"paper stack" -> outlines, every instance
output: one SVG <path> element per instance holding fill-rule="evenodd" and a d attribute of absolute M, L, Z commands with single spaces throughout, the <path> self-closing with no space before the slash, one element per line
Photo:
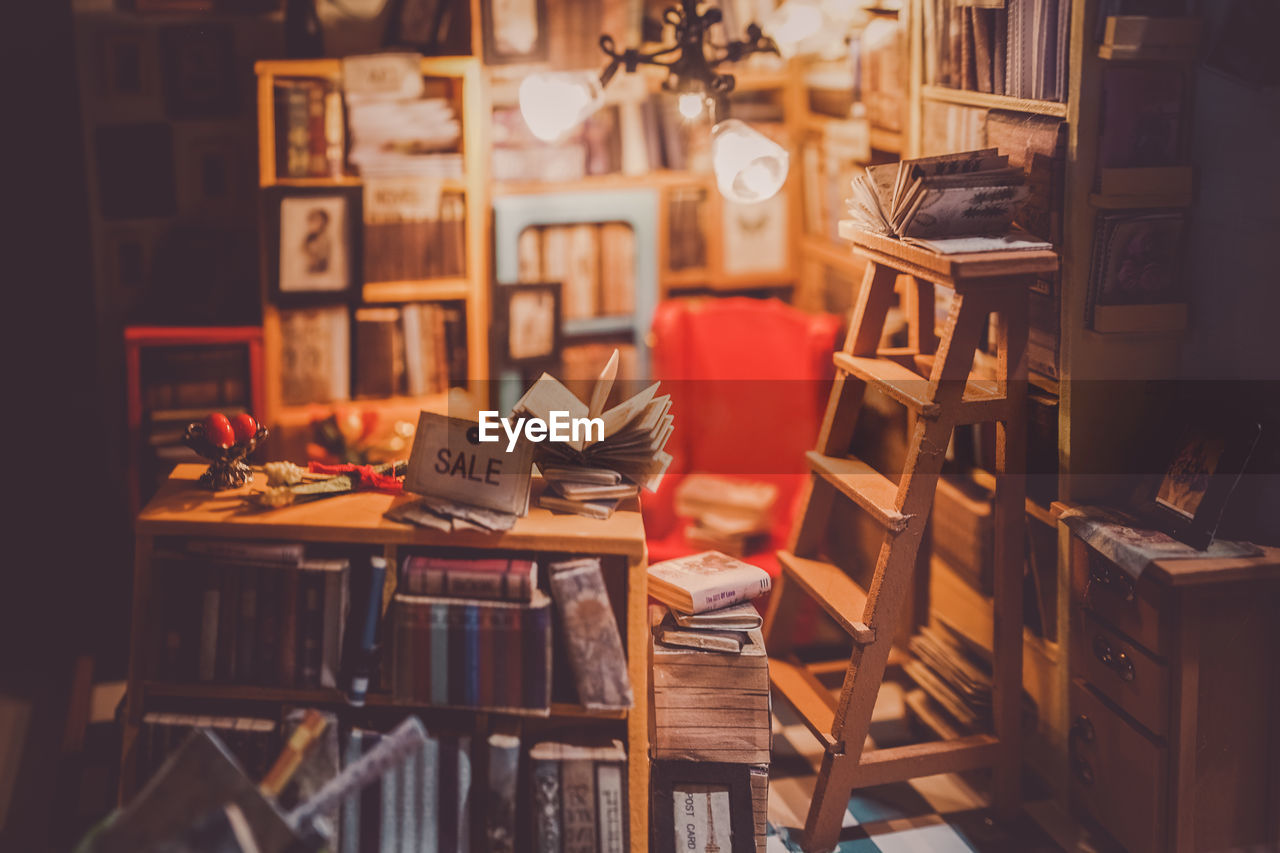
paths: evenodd
<path fill-rule="evenodd" d="M 655 490 L 672 460 L 664 449 L 673 429 L 670 395 L 657 396 L 658 382 L 605 412 L 604 407 L 616 376 L 619 354 L 616 349 L 594 386 L 589 403 L 584 403 L 558 380 L 544 372 L 512 409 L 516 417 L 537 417 L 551 424 L 553 414 L 571 419 L 599 419 L 603 429 L 583 428 L 569 442 L 549 441 L 538 444 L 534 459 L 549 485 L 537 502 L 544 508 L 598 518 L 608 518 L 622 499 L 637 495 L 640 489 Z"/>
<path fill-rule="evenodd" d="M 1013 218 L 1030 194 L 1023 169 L 1010 165 L 1008 155 L 1000 155 L 995 147 L 866 167 L 866 172 L 853 180 L 849 211 L 857 227 L 870 232 L 897 237 L 943 254 L 1014 249 L 1046 249 L 1052 246 L 1012 227 Z"/>
<path fill-rule="evenodd" d="M 677 516 L 689 520 L 683 534 L 689 545 L 716 550 L 740 558 L 767 545 L 771 524 L 771 515 L 777 496 L 777 488 L 773 484 L 730 479 L 708 475 L 694 474 L 683 478 L 675 492 L 675 511 Z"/>

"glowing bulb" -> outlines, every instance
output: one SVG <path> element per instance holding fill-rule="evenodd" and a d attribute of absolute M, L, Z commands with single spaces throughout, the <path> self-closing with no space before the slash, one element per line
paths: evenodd
<path fill-rule="evenodd" d="M 822 10 L 817 4 L 803 0 L 788 0 L 775 10 L 765 28 L 767 33 L 773 38 L 783 56 L 795 55 L 802 43 L 818 34 L 823 27 L 824 17 Z"/>
<path fill-rule="evenodd" d="M 678 108 L 680 113 L 684 118 L 692 120 L 701 115 L 704 107 L 704 98 L 701 94 L 689 92 L 678 95 Z"/>
<path fill-rule="evenodd" d="M 718 189 L 725 198 L 735 202 L 748 203 L 764 201 L 774 196 L 783 186 L 789 170 L 789 154 L 787 150 L 740 120 L 729 119 L 716 125 L 712 130 L 712 158 Z"/>
<path fill-rule="evenodd" d="M 603 102 L 603 92 L 596 77 L 588 72 L 541 72 L 529 75 L 521 83 L 518 94 L 521 113 L 531 132 L 539 139 L 550 142 L 561 139 L 600 107 Z"/>

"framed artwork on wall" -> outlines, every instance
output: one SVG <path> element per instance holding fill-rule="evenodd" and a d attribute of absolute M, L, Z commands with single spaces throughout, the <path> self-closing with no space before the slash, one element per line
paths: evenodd
<path fill-rule="evenodd" d="M 484 60 L 488 65 L 546 61 L 548 57 L 547 37 L 548 27 L 546 0 L 480 0 L 482 24 Z"/>
<path fill-rule="evenodd" d="M 274 188 L 268 190 L 266 210 L 269 290 L 277 304 L 300 304 L 340 300 L 355 296 L 361 282 L 361 187 Z"/>
<path fill-rule="evenodd" d="M 562 333 L 561 283 L 557 282 L 504 284 L 496 287 L 493 306 L 493 329 L 495 337 L 495 355 L 500 364 L 523 369 L 554 369 L 561 356 Z"/>

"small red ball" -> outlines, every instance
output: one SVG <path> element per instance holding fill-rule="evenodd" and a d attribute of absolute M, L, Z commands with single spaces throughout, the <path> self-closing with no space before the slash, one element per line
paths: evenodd
<path fill-rule="evenodd" d="M 258 424 L 251 414 L 241 412 L 230 419 L 230 423 L 233 430 L 235 441 L 238 443 L 247 443 L 256 435 L 258 428 Z"/>
<path fill-rule="evenodd" d="M 205 436 L 210 443 L 219 448 L 229 448 L 235 443 L 235 433 L 229 420 L 223 413 L 212 413 L 204 420 Z"/>

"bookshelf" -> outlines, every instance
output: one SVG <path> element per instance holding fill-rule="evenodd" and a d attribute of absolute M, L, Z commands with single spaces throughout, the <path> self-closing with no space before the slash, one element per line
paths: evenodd
<path fill-rule="evenodd" d="M 392 710 L 420 713 L 429 727 L 440 719 L 468 725 L 475 735 L 486 735 L 497 721 L 514 717 L 534 736 L 550 727 L 566 730 L 601 727 L 608 731 L 623 730 L 627 747 L 632 851 L 648 850 L 648 688 L 647 553 L 638 502 L 633 499 L 609 519 L 584 525 L 578 516 L 558 515 L 536 507 L 537 479 L 532 509 L 507 533 L 461 532 L 450 534 L 388 522 L 382 515 L 399 498 L 371 493 L 348 495 L 262 513 L 246 513 L 240 510 L 240 495 L 249 489 L 213 494 L 196 488 L 195 482 L 204 466 L 191 464 L 180 466 L 138 517 L 129 672 L 125 712 L 120 796 L 123 802 L 134 788 L 141 718 L 149 711 L 179 707 L 248 712 L 277 719 L 286 707 L 312 706 L 337 711 L 341 720 Z M 612 596 L 620 594 L 625 600 L 612 602 L 624 637 L 630 679 L 637 701 L 631 710 L 593 710 L 574 703 L 553 702 L 549 713 L 416 705 L 371 688 L 364 710 L 349 707 L 338 688 L 288 688 L 265 685 L 171 682 L 149 676 L 149 655 L 159 653 L 148 641 L 160 582 L 153 557 L 169 543 L 188 536 L 206 539 L 270 540 L 369 549 L 386 557 L 389 575 L 383 593 L 384 606 L 394 593 L 397 559 L 409 548 L 438 548 L 605 556 L 606 585 Z M 567 665 L 567 661 L 554 660 L 553 667 Z"/>
<path fill-rule="evenodd" d="M 1055 294 L 1059 333 L 1056 377 L 1032 371 L 1029 380 L 1035 393 L 1056 401 L 1057 496 L 1099 502 L 1130 484 L 1127 477 L 1102 473 L 1130 471 L 1140 437 L 1123 444 L 1116 436 L 1143 436 L 1144 415 L 1154 398 L 1139 387 L 1176 376 L 1181 332 L 1103 334 L 1089 328 L 1087 312 L 1098 216 L 1107 212 L 1188 206 L 1192 199 L 1191 167 L 1101 170 L 1099 152 L 1102 123 L 1102 75 L 1109 63 L 1186 59 L 1187 51 L 1112 51 L 1096 42 L 1100 0 L 1071 0 L 1064 101 L 1017 98 L 926 83 L 925 0 L 911 0 L 905 11 L 908 22 L 908 120 L 903 157 L 929 155 L 924 137 L 926 108 L 938 104 L 978 110 L 1000 110 L 1059 119 L 1066 125 L 1059 283 Z M 1048 636 L 1036 637 L 1027 629 L 1024 638 L 1024 684 L 1040 710 L 1037 732 L 1027 740 L 1028 759 L 1062 796 L 1068 791 L 1069 671 L 1067 650 L 1071 642 L 1069 536 L 1056 528 L 1046 504 L 1027 499 L 1028 532 L 1056 543 L 1056 560 L 1045 596 L 1056 629 Z M 983 595 L 952 576 L 934 560 L 931 606 L 973 639 L 989 636 L 990 608 Z"/>
<path fill-rule="evenodd" d="M 422 58 L 421 74 L 428 83 L 444 91 L 461 125 L 460 150 L 463 164 L 461 178 L 444 178 L 436 181 L 442 194 L 459 196 L 464 204 L 462 274 L 413 279 L 365 281 L 363 275 L 349 301 L 351 311 L 363 306 L 446 305 L 462 311 L 467 366 L 465 384 L 450 376 L 447 384 L 466 393 L 462 398 L 452 393 L 382 395 L 306 403 L 285 400 L 282 385 L 283 355 L 282 309 L 269 294 L 270 262 L 264 235 L 262 276 L 263 286 L 264 407 L 261 420 L 274 430 L 266 451 L 271 458 L 303 459 L 311 419 L 341 409 L 376 413 L 383 422 L 409 417 L 413 424 L 418 410 L 474 410 L 486 403 L 488 368 L 489 198 L 490 188 L 488 123 L 482 119 L 487 109 L 487 93 L 480 60 L 469 57 Z M 364 188 L 365 182 L 344 160 L 343 173 L 327 177 L 286 177 L 278 174 L 276 83 L 283 80 L 318 80 L 337 87 L 342 77 L 342 61 L 335 59 L 261 61 L 257 63 L 259 155 L 259 186 L 265 191 L 275 188 Z M 267 235 L 266 218 L 274 213 L 266 209 L 263 234 Z M 353 353 L 356 345 L 354 333 L 349 338 Z M 355 372 L 350 378 L 354 393 Z"/>

